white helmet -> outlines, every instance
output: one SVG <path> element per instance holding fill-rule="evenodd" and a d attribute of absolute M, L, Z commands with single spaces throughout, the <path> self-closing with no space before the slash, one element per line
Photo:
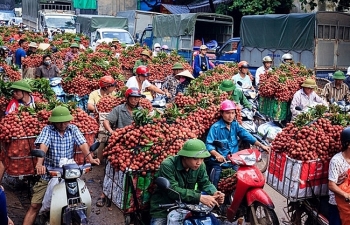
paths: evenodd
<path fill-rule="evenodd" d="M 285 63 L 283 64 L 287 63 L 286 60 L 292 60 L 293 56 L 289 53 L 287 53 L 283 55 L 282 58 L 282 63 Z"/>
<path fill-rule="evenodd" d="M 263 58 L 263 62 L 272 62 L 273 61 L 271 57 L 270 56 L 266 56 L 264 57 Z"/>
<path fill-rule="evenodd" d="M 161 47 L 159 43 L 155 43 L 154 48 L 160 48 Z"/>

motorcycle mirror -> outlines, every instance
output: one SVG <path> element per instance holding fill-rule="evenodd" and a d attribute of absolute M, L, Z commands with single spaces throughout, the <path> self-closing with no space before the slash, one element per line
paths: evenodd
<path fill-rule="evenodd" d="M 241 81 L 237 81 L 237 84 L 240 86 L 242 86 L 242 82 Z"/>
<path fill-rule="evenodd" d="M 45 152 L 43 150 L 39 149 L 34 149 L 30 151 L 30 155 L 33 156 L 41 158 L 44 158 L 45 156 Z"/>
<path fill-rule="evenodd" d="M 212 144 L 216 147 L 223 148 L 224 146 L 224 145 L 221 141 L 215 140 L 214 140 Z"/>
<path fill-rule="evenodd" d="M 101 142 L 97 141 L 91 145 L 89 149 L 90 151 L 91 152 L 92 152 L 98 149 L 100 145 L 100 143 Z"/>
<path fill-rule="evenodd" d="M 165 178 L 163 177 L 159 177 L 157 178 L 156 178 L 155 182 L 157 186 L 161 189 L 169 189 L 171 185 L 170 186 L 170 182 Z"/>
<path fill-rule="evenodd" d="M 301 106 L 297 106 L 296 105 L 295 110 L 299 111 L 303 111 L 302 110 Z"/>

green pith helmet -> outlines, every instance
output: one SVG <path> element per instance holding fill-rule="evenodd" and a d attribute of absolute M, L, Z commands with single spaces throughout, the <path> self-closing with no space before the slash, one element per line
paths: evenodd
<path fill-rule="evenodd" d="M 186 141 L 183 146 L 181 150 L 178 153 L 179 156 L 182 156 L 196 158 L 206 158 L 210 156 L 210 154 L 206 148 L 204 142 L 198 139 L 191 139 L 187 141 Z"/>
<path fill-rule="evenodd" d="M 15 89 L 25 91 L 29 93 L 33 92 L 31 91 L 31 87 L 30 86 L 26 81 L 22 80 L 18 80 L 20 81 L 16 81 L 11 85 L 11 89 Z"/>
<path fill-rule="evenodd" d="M 70 48 L 79 48 L 79 45 L 76 43 L 72 43 L 70 46 Z"/>
<path fill-rule="evenodd" d="M 75 36 L 74 41 L 80 42 L 82 40 L 78 37 L 76 37 Z"/>
<path fill-rule="evenodd" d="M 309 78 L 305 80 L 301 86 L 301 87 L 310 88 L 317 88 L 317 85 L 315 80 L 310 78 Z"/>
<path fill-rule="evenodd" d="M 62 106 L 58 106 L 54 108 L 50 117 L 49 120 L 51 122 L 57 123 L 62 122 L 67 122 L 72 120 L 73 118 L 73 117 L 70 113 L 70 112 L 67 107 Z"/>
<path fill-rule="evenodd" d="M 333 76 L 333 79 L 344 80 L 345 78 L 345 76 L 343 72 L 339 70 L 335 72 Z"/>
<path fill-rule="evenodd" d="M 226 80 L 222 81 L 222 82 L 219 87 L 220 90 L 225 91 L 232 91 L 236 89 L 236 87 L 232 80 Z"/>
<path fill-rule="evenodd" d="M 172 70 L 183 70 L 184 69 L 181 63 L 178 62 L 174 64 L 172 68 Z"/>
<path fill-rule="evenodd" d="M 64 43 L 68 43 L 70 42 L 66 39 L 65 39 L 61 42 Z"/>
<path fill-rule="evenodd" d="M 121 43 L 121 47 L 126 48 L 127 46 L 125 43 Z"/>

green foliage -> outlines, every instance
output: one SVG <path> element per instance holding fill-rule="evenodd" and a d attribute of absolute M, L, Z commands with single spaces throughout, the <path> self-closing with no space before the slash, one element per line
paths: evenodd
<path fill-rule="evenodd" d="M 328 2 L 332 2 L 336 4 L 336 11 L 343 12 L 347 10 L 349 10 L 350 6 L 350 1 L 348 0 L 328 0 Z M 305 9 L 307 6 L 311 9 L 309 10 L 314 10 L 317 6 L 320 1 L 320 3 L 324 3 L 327 1 L 323 0 L 300 0 L 300 1 L 302 8 L 303 9 Z"/>
<path fill-rule="evenodd" d="M 243 15 L 266 14 L 274 13 L 276 8 L 280 6 L 281 5 L 281 1 L 275 0 L 267 0 L 263 1 L 257 0 L 235 0 L 237 1 L 233 1 L 233 3 L 230 7 L 231 10 L 235 9 L 239 9 L 239 10 Z"/>

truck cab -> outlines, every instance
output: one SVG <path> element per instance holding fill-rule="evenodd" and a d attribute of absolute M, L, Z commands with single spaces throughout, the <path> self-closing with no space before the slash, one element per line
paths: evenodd
<path fill-rule="evenodd" d="M 152 26 L 149 26 L 145 28 L 141 36 L 140 41 L 141 45 L 145 45 L 149 47 L 148 48 L 152 49 L 153 37 L 153 31 Z"/>
<path fill-rule="evenodd" d="M 226 43 L 225 41 L 224 45 L 216 49 L 216 58 L 214 62 L 216 65 L 221 64 L 232 62 L 234 62 L 238 63 L 240 60 L 241 47 L 240 42 L 240 38 L 238 37 L 237 37 L 229 39 Z"/>
<path fill-rule="evenodd" d="M 91 42 L 90 44 L 93 49 L 97 46 L 103 42 L 110 43 L 115 38 L 117 38 L 121 43 L 125 43 L 128 46 L 133 46 L 135 43 L 130 33 L 127 31 L 123 29 L 117 28 L 100 28 L 93 32 L 91 34 Z"/>
<path fill-rule="evenodd" d="M 39 31 L 43 31 L 45 26 L 49 27 L 48 28 L 51 32 L 54 30 L 58 29 L 63 30 L 67 33 L 76 33 L 75 24 L 76 17 L 73 12 L 60 11 L 56 10 L 41 10 L 40 12 L 39 10 L 39 14 L 38 21 L 39 19 L 38 27 Z"/>

